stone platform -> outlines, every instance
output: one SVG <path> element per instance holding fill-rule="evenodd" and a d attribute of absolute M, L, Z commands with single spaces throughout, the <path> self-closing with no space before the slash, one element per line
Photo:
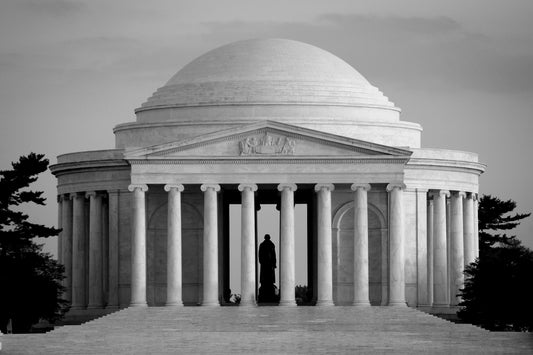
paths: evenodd
<path fill-rule="evenodd" d="M 153 307 L 147 308 L 129 308 L 78 326 L 63 326 L 47 334 L 33 335 L 5 335 L 0 338 L 3 344 L 2 354 L 213 354 L 302 354 L 357 353 L 440 353 L 445 354 L 484 353 L 509 353 L 524 354 L 533 352 L 533 339 L 530 334 L 491 332 L 468 324 L 455 324 L 411 308 L 379 307 L 358 308 L 354 307 L 190 307 L 174 308 Z"/>

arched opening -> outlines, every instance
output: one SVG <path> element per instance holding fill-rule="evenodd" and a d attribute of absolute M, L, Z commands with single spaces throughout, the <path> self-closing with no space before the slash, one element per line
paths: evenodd
<path fill-rule="evenodd" d="M 354 215 L 353 202 L 349 202 L 341 207 L 337 212 L 333 221 L 333 232 L 334 297 L 336 304 L 341 305 L 351 305 L 354 293 Z M 387 234 L 385 221 L 383 215 L 374 205 L 369 204 L 368 213 L 368 222 L 369 292 L 369 296 L 371 305 L 386 305 L 388 295 L 387 288 Z"/>
<path fill-rule="evenodd" d="M 203 217 L 196 207 L 182 200 L 182 300 L 185 305 L 197 305 L 201 297 L 203 246 Z M 157 207 L 149 219 L 147 231 L 147 301 L 149 306 L 163 306 L 166 302 L 167 268 L 167 225 L 168 205 L 166 202 Z"/>

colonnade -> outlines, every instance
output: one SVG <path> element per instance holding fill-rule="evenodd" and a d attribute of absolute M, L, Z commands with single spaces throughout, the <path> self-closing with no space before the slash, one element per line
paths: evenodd
<path fill-rule="evenodd" d="M 102 192 L 93 191 L 60 195 L 58 199 L 61 232 L 59 258 L 65 267 L 65 298 L 71 302 L 73 310 L 119 307 L 118 284 L 118 190 Z M 460 301 L 456 294 L 463 285 L 463 269 L 478 256 L 477 229 L 477 194 L 457 191 L 433 190 L 428 193 L 427 224 L 428 297 L 430 305 L 436 308 L 454 306 Z M 319 183 L 314 186 L 317 200 L 317 306 L 333 306 L 332 214 L 331 194 L 335 185 Z M 405 184 L 388 184 L 386 189 L 389 195 L 389 297 L 388 304 L 392 306 L 405 306 L 404 243 L 404 218 L 403 195 Z M 220 190 L 219 184 L 205 184 L 200 187 L 204 197 L 203 266 L 203 285 L 202 306 L 219 306 L 218 217 L 217 194 Z M 352 185 L 354 208 L 354 249 L 353 268 L 354 306 L 369 306 L 368 223 L 368 192 L 371 188 L 370 184 L 358 183 Z M 282 183 L 276 187 L 281 193 L 280 228 L 280 306 L 295 306 L 295 245 L 294 194 L 298 185 L 291 183 Z M 132 194 L 131 307 L 147 306 L 146 213 L 145 195 L 148 185 L 129 185 Z M 166 184 L 163 189 L 168 193 L 167 278 L 166 306 L 182 306 L 182 240 L 181 195 L 185 188 L 182 184 Z M 241 193 L 241 306 L 254 306 L 256 301 L 255 276 L 255 209 L 254 192 L 258 189 L 257 184 L 239 184 L 238 189 Z"/>
<path fill-rule="evenodd" d="M 318 204 L 317 209 L 318 228 L 317 235 L 317 306 L 333 306 L 333 278 L 331 208 L 331 193 L 334 189 L 334 184 L 316 184 L 315 189 Z M 218 217 L 217 194 L 220 190 L 219 184 L 205 184 L 200 187 L 204 195 L 203 270 L 203 289 L 202 306 L 219 306 L 218 273 Z M 281 192 L 280 227 L 280 306 L 295 306 L 295 255 L 294 226 L 294 193 L 297 189 L 297 184 L 283 183 L 276 188 Z M 241 210 L 241 306 L 255 306 L 255 210 L 254 193 L 257 189 L 257 184 L 240 184 L 238 188 L 242 195 Z M 167 291 L 166 306 L 181 306 L 181 279 L 181 192 L 185 189 L 182 184 L 165 185 L 164 189 L 168 192 Z M 130 185 L 128 189 L 134 193 L 133 210 L 132 251 L 131 306 L 146 306 L 146 230 L 144 193 L 148 190 L 146 185 Z M 355 258 L 354 289 L 356 296 L 353 304 L 358 306 L 369 305 L 368 275 L 368 227 L 367 192 L 371 186 L 367 184 L 352 184 L 356 209 L 354 220 L 354 237 L 356 241 L 354 251 L 359 257 Z M 391 215 L 390 236 L 391 240 L 390 281 L 390 305 L 405 306 L 404 260 L 403 245 L 403 184 L 390 184 L 387 188 L 391 202 Z"/>
<path fill-rule="evenodd" d="M 459 289 L 463 287 L 464 279 L 463 272 L 464 268 L 478 257 L 479 253 L 477 222 L 477 194 L 468 192 L 441 190 L 431 190 L 428 195 L 427 218 L 428 284 L 428 291 L 429 305 L 435 308 L 447 308 L 451 306 L 456 306 L 460 303 Z"/>
<path fill-rule="evenodd" d="M 118 198 L 119 190 L 112 190 L 108 191 L 91 191 L 58 195 L 59 217 L 59 226 L 61 230 L 58 246 L 58 259 L 65 267 L 63 285 L 66 289 L 63 297 L 71 303 L 71 310 L 98 309 L 119 309 L 118 280 Z"/>

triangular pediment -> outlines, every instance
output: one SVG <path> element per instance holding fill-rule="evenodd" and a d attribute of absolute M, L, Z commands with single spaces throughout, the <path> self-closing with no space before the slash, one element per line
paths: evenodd
<path fill-rule="evenodd" d="M 128 150 L 125 155 L 127 159 L 169 159 L 192 158 L 261 158 L 265 157 L 269 158 L 278 157 L 282 158 L 299 157 L 336 157 L 334 158 L 372 156 L 407 157 L 412 154 L 409 150 L 382 145 L 282 123 L 271 121 L 264 121 L 169 143 L 148 147 Z"/>

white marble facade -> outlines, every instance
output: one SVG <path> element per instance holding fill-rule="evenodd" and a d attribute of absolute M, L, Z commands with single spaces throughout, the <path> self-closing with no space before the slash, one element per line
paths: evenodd
<path fill-rule="evenodd" d="M 224 304 L 224 292 L 229 286 L 228 203 L 242 203 L 242 306 L 255 306 L 255 205 L 262 203 L 277 203 L 280 207 L 280 306 L 295 306 L 294 291 L 294 220 L 294 203 L 308 204 L 309 281 L 317 306 L 346 305 L 360 306 L 383 305 L 419 307 L 436 313 L 453 311 L 459 300 L 456 295 L 463 282 L 462 270 L 478 256 L 477 208 L 478 180 L 485 167 L 474 153 L 420 147 L 421 125 L 400 120 L 400 110 L 353 68 L 330 53 L 303 43 L 287 40 L 245 40 L 214 49 L 186 65 L 136 111 L 137 121 L 115 126 L 116 149 L 63 154 L 51 168 L 58 180 L 59 225 L 63 228 L 59 241 L 59 258 L 66 268 L 66 296 L 75 314 L 93 313 L 130 306 L 171 306 L 192 305 L 215 306 Z"/>

